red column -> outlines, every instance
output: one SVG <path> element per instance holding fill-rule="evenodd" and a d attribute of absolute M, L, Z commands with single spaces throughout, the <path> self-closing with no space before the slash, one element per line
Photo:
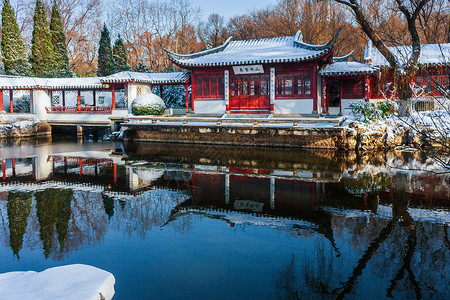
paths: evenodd
<path fill-rule="evenodd" d="M 14 177 L 16 172 L 15 171 L 15 158 L 12 158 L 12 174 Z"/>
<path fill-rule="evenodd" d="M 163 87 L 161 84 L 159 87 L 160 94 L 161 100 L 163 97 Z"/>
<path fill-rule="evenodd" d="M 186 82 L 185 86 L 186 100 L 186 114 L 190 113 L 189 112 L 189 96 L 188 85 Z"/>
<path fill-rule="evenodd" d="M 66 106 L 65 99 L 65 92 L 63 89 L 62 94 L 62 104 L 64 108 Z"/>
<path fill-rule="evenodd" d="M 116 108 L 115 93 L 115 86 L 113 85 L 111 85 L 112 97 L 112 109 L 115 109 Z"/>
<path fill-rule="evenodd" d="M 6 178 L 6 159 L 3 158 L 2 161 L 2 169 L 3 175 L 2 177 L 4 181 Z"/>
<path fill-rule="evenodd" d="M 96 91 L 94 90 L 92 91 L 93 95 L 93 105 L 94 107 L 97 106 L 96 99 Z"/>
<path fill-rule="evenodd" d="M 328 105 L 327 88 L 327 82 L 326 78 L 323 78 L 322 85 L 322 113 L 328 113 Z"/>
<path fill-rule="evenodd" d="M 344 86 L 342 81 L 339 81 L 339 105 L 340 113 L 342 113 L 342 101 L 344 93 Z"/>
<path fill-rule="evenodd" d="M 3 111 L 3 90 L 0 90 L 0 112 Z"/>
<path fill-rule="evenodd" d="M 314 64 L 312 69 L 311 88 L 312 95 L 313 101 L 313 112 L 316 112 L 316 114 L 318 109 L 317 96 L 318 98 L 317 93 L 317 66 L 318 65 Z"/>
<path fill-rule="evenodd" d="M 13 90 L 10 90 L 10 113 L 13 113 Z"/>
<path fill-rule="evenodd" d="M 33 108 L 33 90 L 30 90 L 30 113 L 34 113 L 35 112 Z"/>
<path fill-rule="evenodd" d="M 117 166 L 118 165 L 114 164 L 113 168 L 114 176 L 113 174 L 114 178 L 114 183 L 118 182 L 117 181 Z"/>
<path fill-rule="evenodd" d="M 194 103 L 196 96 L 196 79 L 195 81 L 196 76 L 195 76 L 194 72 L 191 72 L 191 107 L 193 113 L 194 111 Z"/>
<path fill-rule="evenodd" d="M 369 98 L 370 84 L 369 78 L 370 77 L 366 76 L 364 82 L 365 86 L 364 93 L 364 97 L 366 102 L 369 102 Z"/>
<path fill-rule="evenodd" d="M 79 159 L 79 163 L 80 167 L 78 168 L 80 169 L 79 172 L 81 176 L 83 173 L 83 166 L 82 161 L 83 160 Z"/>
<path fill-rule="evenodd" d="M 81 105 L 81 92 L 79 89 L 78 92 L 77 103 L 78 109 L 79 109 Z"/>

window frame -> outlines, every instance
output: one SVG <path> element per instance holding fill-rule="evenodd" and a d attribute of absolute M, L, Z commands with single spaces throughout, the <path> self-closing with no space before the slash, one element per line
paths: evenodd
<path fill-rule="evenodd" d="M 225 90 L 224 73 L 206 73 L 204 74 L 199 74 L 195 76 L 195 99 L 202 100 L 225 100 Z M 204 86 L 205 79 L 207 79 L 208 85 L 209 94 L 205 96 L 205 84 Z M 215 80 L 215 84 L 216 90 L 215 88 L 214 96 L 212 90 L 213 86 L 212 81 Z M 199 89 L 201 91 L 201 95 L 198 94 Z"/>
<path fill-rule="evenodd" d="M 365 84 L 364 79 L 350 79 L 348 80 L 343 80 L 342 83 L 342 99 L 360 99 L 364 98 L 364 96 Z M 350 93 L 346 93 L 346 85 L 348 84 L 352 84 L 352 92 Z M 358 94 L 357 89 L 358 85 L 361 85 L 361 92 L 359 93 Z"/>
<path fill-rule="evenodd" d="M 313 99 L 313 81 L 312 83 L 314 77 L 311 69 L 298 69 L 294 70 L 281 70 L 275 74 L 275 99 Z M 305 75 L 309 76 L 309 93 L 304 93 L 305 87 Z M 298 79 L 301 83 L 300 93 L 295 93 L 296 79 L 298 75 L 297 86 L 297 92 L 298 90 Z M 283 77 L 281 86 L 283 90 L 281 94 L 278 93 L 279 89 L 280 77 Z M 286 77 L 290 77 L 291 81 L 290 85 L 286 84 Z M 286 94 L 286 89 L 287 85 L 290 91 L 290 94 Z"/>

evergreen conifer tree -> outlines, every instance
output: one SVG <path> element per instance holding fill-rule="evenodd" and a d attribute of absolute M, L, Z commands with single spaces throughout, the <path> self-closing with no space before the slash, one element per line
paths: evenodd
<path fill-rule="evenodd" d="M 72 77 L 72 73 L 70 70 L 68 53 L 66 45 L 66 39 L 60 12 L 57 4 L 55 0 L 53 4 L 50 24 L 50 28 L 52 39 L 52 43 L 54 48 L 55 62 L 55 75 L 58 77 Z"/>
<path fill-rule="evenodd" d="M 117 72 L 127 71 L 131 70 L 131 68 L 129 64 L 128 66 L 127 59 L 126 49 L 125 47 L 122 39 L 119 33 L 118 38 L 119 39 L 117 39 L 113 48 L 113 56 L 116 69 Z"/>
<path fill-rule="evenodd" d="M 99 45 L 98 56 L 98 67 L 97 72 L 98 76 L 107 76 L 115 73 L 116 70 L 112 53 L 110 34 L 107 28 L 105 23 L 101 33 Z"/>
<path fill-rule="evenodd" d="M 10 4 L 9 0 L 4 0 L 2 11 L 2 32 L 1 49 L 3 57 L 3 62 L 6 74 L 13 75 L 20 75 L 27 76 L 31 75 L 31 66 L 28 60 L 24 41 L 22 39 L 18 25 L 15 16 L 14 11 Z"/>
<path fill-rule="evenodd" d="M 55 75 L 55 63 L 54 50 L 52 42 L 52 38 L 44 5 L 41 0 L 36 1 L 35 13 L 33 17 L 34 23 L 32 38 L 32 67 L 34 75 L 40 77 L 50 77 Z"/>
<path fill-rule="evenodd" d="M 140 62 L 136 65 L 135 70 L 136 72 L 149 73 L 152 71 L 141 61 L 138 61 Z"/>

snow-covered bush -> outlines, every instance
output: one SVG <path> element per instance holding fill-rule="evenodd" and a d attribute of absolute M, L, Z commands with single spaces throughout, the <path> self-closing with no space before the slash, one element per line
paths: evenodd
<path fill-rule="evenodd" d="M 380 120 L 385 119 L 392 114 L 392 106 L 385 102 L 379 102 L 376 106 L 374 103 L 366 102 L 361 102 L 357 101 L 359 102 L 354 102 L 350 103 L 350 108 L 353 115 L 358 121 L 366 122 L 375 122 Z"/>
<path fill-rule="evenodd" d="M 147 93 L 149 94 L 144 94 L 138 97 L 132 102 L 131 107 L 131 113 L 134 115 L 162 115 L 166 108 L 164 101 L 158 96 L 152 93 Z"/>

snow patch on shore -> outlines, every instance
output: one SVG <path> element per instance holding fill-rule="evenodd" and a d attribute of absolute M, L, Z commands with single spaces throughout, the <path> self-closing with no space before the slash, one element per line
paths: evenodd
<path fill-rule="evenodd" d="M 0 274 L 0 299 L 5 300 L 20 300 L 24 299 L 45 300 L 51 299 L 80 300 L 98 300 L 102 299 L 109 300 L 114 296 L 114 290 L 115 278 L 111 273 L 88 265 L 76 264 L 52 268 L 39 272 L 30 271 L 26 272 L 12 272 Z"/>

